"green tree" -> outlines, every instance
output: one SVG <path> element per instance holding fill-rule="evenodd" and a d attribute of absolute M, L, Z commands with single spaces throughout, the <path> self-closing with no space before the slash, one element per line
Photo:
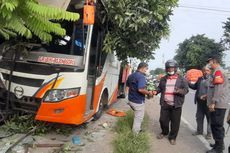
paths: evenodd
<path fill-rule="evenodd" d="M 111 52 L 115 50 L 120 60 L 127 59 L 127 57 L 136 57 L 139 59 L 144 60 L 154 58 L 154 50 L 159 47 L 160 39 L 169 35 L 169 18 L 172 13 L 172 9 L 177 6 L 178 0 L 121 0 L 106 0 L 101 2 L 106 6 L 106 11 L 103 9 L 95 13 L 103 14 L 102 23 L 103 27 L 108 22 L 108 32 L 105 38 L 103 50 L 109 52 Z M 65 35 L 65 29 L 61 28 L 60 24 L 51 21 L 62 20 L 69 20 L 74 21 L 78 19 L 80 15 L 64 11 L 57 8 L 39 5 L 36 0 L 0 0 L 0 5 L 1 9 L 0 16 L 1 23 L 0 24 L 0 33 L 4 38 L 8 39 L 12 36 L 20 35 L 26 37 L 27 39 L 31 38 L 33 34 L 37 36 L 42 40 L 49 41 L 52 39 L 52 34 Z"/>
<path fill-rule="evenodd" d="M 6 39 L 10 39 L 10 37 L 20 35 L 26 37 L 27 39 L 32 38 L 32 34 L 38 36 L 41 40 L 46 41 L 51 41 L 52 37 L 52 34 L 61 35 L 61 36 L 65 35 L 66 31 L 59 24 L 51 21 L 62 20 L 75 21 L 79 18 L 79 14 L 65 11 L 58 8 L 55 8 L 38 4 L 37 0 L 0 0 L 0 27 L 0 35 Z"/>
<path fill-rule="evenodd" d="M 105 41 L 104 50 L 108 52 L 116 51 L 119 58 L 121 59 L 125 59 L 128 57 L 136 57 L 141 60 L 153 58 L 154 50 L 159 47 L 160 40 L 164 37 L 169 36 L 169 25 L 168 23 L 170 15 L 172 15 L 172 10 L 177 4 L 178 0 L 124 0 L 106 0 L 105 2 L 108 12 L 109 33 L 106 36 Z"/>
<path fill-rule="evenodd" d="M 176 55 L 174 58 L 178 63 L 180 68 L 187 70 L 191 68 L 196 68 L 200 69 L 205 65 L 207 60 L 210 56 L 214 56 L 218 57 L 222 60 L 224 48 L 221 44 L 216 42 L 212 39 L 210 39 L 203 34 L 204 35 L 197 35 L 185 40 L 181 43 L 180 42 L 179 47 L 176 51 Z"/>
<path fill-rule="evenodd" d="M 226 45 L 227 48 L 230 48 L 230 18 L 228 18 L 226 22 L 225 22 L 223 27 L 224 29 L 224 31 L 222 43 L 225 45 Z"/>
<path fill-rule="evenodd" d="M 161 68 L 156 68 L 155 71 L 155 75 L 164 74 L 165 72 L 165 70 Z"/>
<path fill-rule="evenodd" d="M 155 70 L 151 70 L 150 73 L 150 74 L 154 76 L 155 75 L 164 74 L 165 72 L 166 71 L 162 68 L 156 68 Z"/>
<path fill-rule="evenodd" d="M 150 70 L 150 73 L 153 77 L 155 75 L 155 71 L 154 70 Z"/>

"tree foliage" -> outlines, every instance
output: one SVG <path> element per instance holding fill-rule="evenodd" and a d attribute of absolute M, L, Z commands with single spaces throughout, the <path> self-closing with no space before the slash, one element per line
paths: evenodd
<path fill-rule="evenodd" d="M 166 71 L 162 68 L 156 68 L 155 70 L 151 70 L 150 73 L 151 75 L 155 75 L 164 74 L 165 72 Z"/>
<path fill-rule="evenodd" d="M 192 37 L 183 41 L 183 42 L 179 44 L 179 48 L 176 51 L 176 55 L 174 58 L 178 63 L 180 68 L 183 68 L 187 70 L 191 68 L 198 68 L 198 69 L 202 68 L 202 66 L 206 65 L 206 63 L 207 59 L 211 56 L 215 56 L 220 58 L 222 60 L 224 48 L 221 44 L 216 42 L 212 39 L 209 38 L 204 35 L 195 35 L 197 36 L 192 36 Z"/>
<path fill-rule="evenodd" d="M 153 58 L 154 50 L 159 47 L 160 39 L 169 35 L 169 18 L 172 14 L 172 10 L 177 4 L 178 0 L 103 0 L 103 2 L 106 7 L 107 12 L 102 19 L 104 22 L 108 23 L 108 32 L 105 38 L 103 50 L 109 52 L 116 51 L 117 54 L 120 60 L 124 60 L 128 57 L 136 57 L 139 59 L 144 60 Z M 41 40 L 49 42 L 52 38 L 52 34 L 59 35 L 65 35 L 65 29 L 61 28 L 60 24 L 51 21 L 62 20 L 67 20 L 74 21 L 80 18 L 78 14 L 67 12 L 57 8 L 52 8 L 38 4 L 36 0 L 0 0 L 0 6 L 1 10 L 0 15 L 0 35 L 7 39 L 13 36 L 20 35 L 26 37 L 27 39 L 32 38 L 32 34 L 37 35 Z M 102 14 L 106 12 L 98 12 Z"/>
<path fill-rule="evenodd" d="M 230 18 L 228 18 L 226 22 L 225 22 L 223 27 L 224 29 L 223 40 L 222 41 L 226 46 L 226 47 L 230 48 Z"/>
<path fill-rule="evenodd" d="M 154 70 L 150 70 L 150 73 L 153 77 L 155 75 Z"/>
<path fill-rule="evenodd" d="M 108 12 L 109 28 L 109 32 L 106 36 L 105 41 L 104 50 L 108 52 L 116 51 L 119 58 L 121 59 L 125 59 L 128 57 L 136 57 L 141 60 L 145 59 L 149 59 L 153 58 L 154 50 L 159 47 L 160 40 L 164 37 L 168 36 L 169 32 L 169 23 L 168 25 L 170 15 L 172 15 L 172 8 L 176 6 L 178 0 L 124 0 L 105 0 Z"/>
<path fill-rule="evenodd" d="M 41 40 L 46 41 L 51 41 L 52 37 L 51 34 L 61 35 L 65 35 L 66 31 L 57 23 L 51 21 L 58 20 L 62 20 L 75 21 L 79 18 L 79 14 L 68 12 L 64 10 L 58 9 L 60 8 L 55 8 L 38 4 L 35 0 L 0 0 L 0 7 L 1 11 L 0 12 L 0 35 L 6 39 L 10 39 L 10 37 L 18 35 L 18 34 L 27 38 L 27 39 L 32 38 L 32 34 L 38 36 Z"/>

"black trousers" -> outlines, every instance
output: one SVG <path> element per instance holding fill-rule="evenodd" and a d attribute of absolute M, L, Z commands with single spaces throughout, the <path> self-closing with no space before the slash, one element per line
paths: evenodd
<path fill-rule="evenodd" d="M 164 135 L 168 135 L 168 139 L 170 140 L 172 139 L 176 139 L 179 130 L 181 117 L 182 109 L 181 107 L 177 108 L 173 107 L 175 106 L 171 106 L 167 105 L 169 106 L 163 106 L 161 107 L 160 116 L 160 125 L 162 130 L 162 134 Z M 170 125 L 170 132 L 169 129 L 169 123 Z"/>
<path fill-rule="evenodd" d="M 218 109 L 216 108 L 214 112 L 210 112 L 211 129 L 212 130 L 213 138 L 215 141 L 215 145 L 217 150 L 221 148 L 224 144 L 225 129 L 224 128 L 224 119 L 226 111 L 226 109 Z"/>
<path fill-rule="evenodd" d="M 207 120 L 207 134 L 211 133 L 210 123 L 210 119 L 209 115 L 210 116 L 207 104 L 207 103 L 206 99 L 205 101 L 203 100 L 197 99 L 197 107 L 196 116 L 197 128 L 197 132 L 201 134 L 203 134 L 203 130 L 204 120 L 205 116 Z"/>

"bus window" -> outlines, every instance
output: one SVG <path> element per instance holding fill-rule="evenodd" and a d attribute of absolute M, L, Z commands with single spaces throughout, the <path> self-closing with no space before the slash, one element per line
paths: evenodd
<path fill-rule="evenodd" d="M 83 21 L 81 20 L 79 21 L 75 24 L 74 33 L 75 37 L 74 35 L 73 53 L 74 55 L 83 56 L 83 54 L 84 52 L 86 39 L 88 26 L 84 26 L 83 23 Z"/>
<path fill-rule="evenodd" d="M 96 73 L 96 61 L 98 49 L 98 43 L 100 40 L 98 33 L 99 33 L 98 29 L 96 25 L 94 25 L 93 30 L 91 42 L 90 48 L 90 52 L 89 67 L 89 71 L 88 71 L 89 73 L 87 74 L 91 75 L 95 75 Z"/>
<path fill-rule="evenodd" d="M 48 44 L 46 44 L 43 46 L 47 51 L 48 52 L 63 54 L 74 55 L 83 56 L 84 54 L 85 45 L 87 34 L 87 28 L 89 26 L 84 26 L 82 17 L 83 9 L 81 8 L 73 11 L 76 12 L 80 14 L 80 19 L 75 22 L 68 21 L 64 21 L 60 23 L 63 29 L 64 28 L 66 31 L 66 35 L 62 37 L 58 36 L 53 36 L 53 37 L 52 41 Z"/>
<path fill-rule="evenodd" d="M 98 46 L 98 50 L 97 55 L 98 53 L 97 58 L 97 76 L 100 76 L 103 70 L 104 65 L 107 57 L 107 53 L 106 52 L 102 50 L 103 46 L 103 41 L 105 36 L 105 32 L 103 31 L 101 31 L 100 36 L 100 42 Z"/>
<path fill-rule="evenodd" d="M 66 35 L 62 37 L 54 35 L 52 41 L 48 44 L 44 44 L 43 46 L 47 51 L 47 52 L 63 54 L 70 54 L 71 46 L 72 37 L 73 27 L 73 22 L 63 21 L 65 22 L 61 23 L 62 27 L 66 29 Z"/>
<path fill-rule="evenodd" d="M 100 76 L 102 72 L 103 68 L 107 55 L 107 53 L 103 52 L 102 49 L 104 37 L 104 30 L 97 26 L 99 25 L 95 24 L 93 30 L 92 38 L 91 43 L 90 57 L 89 66 L 89 75 L 95 75 Z"/>

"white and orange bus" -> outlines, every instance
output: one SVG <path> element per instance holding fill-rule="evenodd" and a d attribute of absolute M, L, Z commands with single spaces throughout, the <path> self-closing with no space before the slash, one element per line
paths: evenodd
<path fill-rule="evenodd" d="M 2 112 L 7 113 L 18 111 L 33 113 L 37 116 L 34 119 L 44 121 L 68 124 L 81 124 L 92 118 L 97 119 L 102 115 L 102 111 L 104 107 L 116 101 L 118 89 L 118 81 L 120 69 L 120 63 L 115 55 L 110 53 L 108 54 L 102 51 L 103 43 L 107 28 L 106 23 L 102 23 L 101 19 L 103 14 L 98 13 L 102 7 L 102 3 L 97 2 L 96 9 L 95 23 L 92 25 L 83 25 L 83 1 L 78 0 L 77 2 L 71 2 L 67 10 L 77 12 L 82 16 L 77 22 L 61 22 L 62 26 L 66 29 L 66 36 L 62 37 L 54 36 L 52 42 L 48 44 L 42 43 L 38 43 L 34 45 L 30 43 L 30 51 L 26 53 L 19 50 L 14 50 L 10 45 L 1 47 L 0 74 L 1 83 L 0 94 L 0 107 Z"/>

